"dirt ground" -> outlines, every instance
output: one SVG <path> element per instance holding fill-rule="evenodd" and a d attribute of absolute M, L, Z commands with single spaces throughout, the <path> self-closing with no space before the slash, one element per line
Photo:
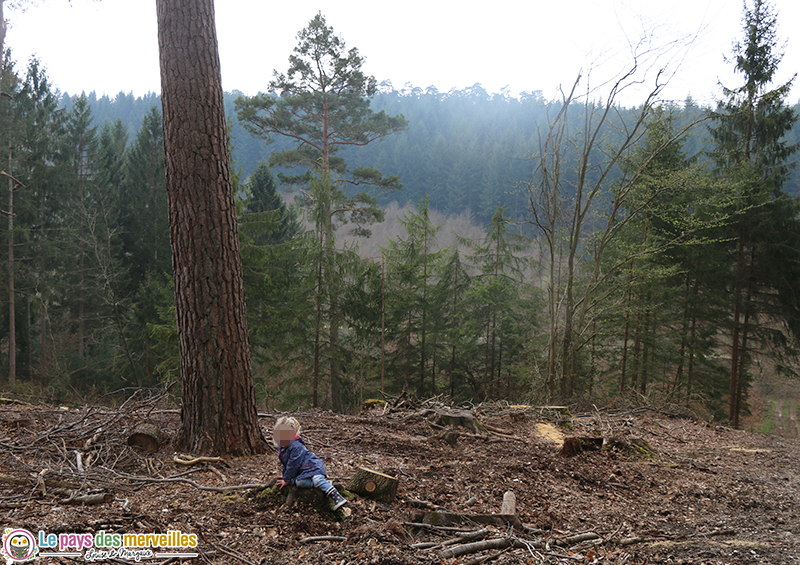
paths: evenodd
<path fill-rule="evenodd" d="M 355 496 L 348 504 L 349 516 L 336 515 L 321 504 L 300 500 L 290 510 L 283 507 L 284 498 L 239 485 L 263 484 L 280 473 L 275 454 L 185 465 L 174 462 L 174 451 L 168 442 L 153 454 L 129 447 L 126 440 L 136 423 L 151 421 L 170 439 L 179 429 L 179 414 L 143 402 L 113 410 L 97 407 L 68 409 L 8 404 L 0 407 L 0 528 L 23 528 L 36 536 L 54 534 L 166 533 L 174 530 L 198 536 L 197 556 L 184 562 L 226 564 L 374 564 L 579 563 L 632 564 L 657 563 L 728 564 L 800 563 L 800 441 L 773 436 L 760 435 L 644 410 L 608 411 L 571 415 L 537 407 L 513 407 L 500 403 L 476 407 L 474 413 L 490 431 L 461 429 L 454 444 L 434 438 L 442 430 L 416 408 L 387 414 L 382 407 L 351 416 L 322 412 L 297 413 L 307 445 L 325 460 L 329 476 L 344 484 L 362 466 L 399 478 L 398 497 L 390 505 Z M 516 514 L 524 527 L 464 523 L 418 526 L 421 514 L 438 508 L 468 516 L 498 513 L 505 492 L 516 495 Z M 451 557 L 445 551 L 463 543 L 423 548 L 424 542 L 440 542 L 486 527 L 485 540 L 506 540 L 507 546 Z M 566 457 L 558 454 L 564 437 L 605 437 L 604 449 Z M 82 563 L 90 560 L 84 555 L 39 558 L 39 563 Z M 103 504 L 72 505 L 76 496 L 99 491 Z M 143 563 L 178 563 L 179 557 L 141 555 Z M 279 413 L 259 417 L 267 438 Z M 132 563 L 133 559 L 118 556 L 103 562 Z M 308 540 L 320 536 L 334 536 L 333 541 Z"/>

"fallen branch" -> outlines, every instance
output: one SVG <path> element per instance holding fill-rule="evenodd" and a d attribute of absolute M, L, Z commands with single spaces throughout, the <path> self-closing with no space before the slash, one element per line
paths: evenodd
<path fill-rule="evenodd" d="M 614 542 L 616 545 L 623 546 L 633 545 L 647 541 L 647 539 L 637 536 L 632 537 L 624 538 Z"/>
<path fill-rule="evenodd" d="M 477 497 L 473 496 L 469 498 L 464 502 L 456 506 L 456 509 L 462 509 L 467 507 L 476 502 L 477 502 Z"/>
<path fill-rule="evenodd" d="M 327 541 L 338 542 L 346 541 L 348 539 L 343 536 L 314 536 L 301 539 L 300 542 L 305 544 L 310 543 L 314 543 Z"/>
<path fill-rule="evenodd" d="M 425 529 L 436 531 L 459 532 L 468 532 L 473 530 L 465 528 L 450 527 L 444 526 L 438 526 L 417 522 L 402 522 L 401 524 L 408 527 L 412 528 L 416 528 Z"/>
<path fill-rule="evenodd" d="M 430 550 L 471 541 L 480 540 L 489 534 L 489 530 L 485 528 L 471 532 L 460 534 L 456 537 L 440 542 L 425 542 L 412 545 L 411 548 Z"/>
<path fill-rule="evenodd" d="M 189 459 L 185 459 L 180 457 L 178 454 L 173 457 L 173 462 L 183 465 L 191 466 L 202 462 L 225 462 L 221 457 L 210 457 L 202 456 Z"/>
<path fill-rule="evenodd" d="M 501 556 L 504 552 L 499 550 L 498 552 L 479 557 L 474 558 L 467 561 L 465 561 L 463 565 L 479 565 L 486 562 L 496 559 Z"/>
<path fill-rule="evenodd" d="M 586 533 L 577 534 L 569 537 L 556 540 L 553 543 L 556 545 L 569 547 L 585 541 L 594 540 L 599 539 L 601 536 L 593 532 L 584 532 Z"/>
<path fill-rule="evenodd" d="M 512 432 L 507 431 L 490 425 L 484 422 L 482 426 L 488 430 L 488 431 L 492 432 L 508 437 L 512 437 Z"/>
<path fill-rule="evenodd" d="M 135 476 L 126 476 L 128 480 L 141 482 L 162 483 L 183 482 L 203 491 L 224 493 L 231 490 L 245 490 L 263 488 L 268 487 L 268 485 L 262 484 L 253 484 L 233 485 L 222 487 L 210 487 L 202 485 L 192 480 L 180 477 L 170 478 L 164 478 L 160 479 L 156 478 Z"/>
<path fill-rule="evenodd" d="M 30 485 L 32 482 L 34 486 L 42 487 L 43 485 L 49 488 L 53 487 L 60 488 L 66 488 L 77 489 L 82 487 L 73 483 L 69 483 L 57 480 L 51 480 L 43 479 L 44 473 L 50 470 L 46 469 L 39 475 L 37 475 L 37 479 L 29 478 L 21 478 L 0 474 L 0 483 L 19 485 Z"/>
<path fill-rule="evenodd" d="M 420 522 L 432 525 L 447 526 L 468 522 L 487 525 L 506 526 L 510 525 L 520 530 L 527 531 L 527 529 L 515 514 L 465 514 L 442 511 L 436 511 L 432 512 L 416 512 L 411 515 L 411 521 Z"/>
<path fill-rule="evenodd" d="M 64 504 L 75 505 L 97 505 L 111 503 L 114 499 L 114 495 L 107 493 L 97 493 L 93 494 L 81 495 L 72 497 L 63 501 Z"/>
<path fill-rule="evenodd" d="M 237 551 L 220 544 L 214 543 L 212 540 L 210 543 L 219 551 L 225 554 L 238 560 L 238 561 L 247 565 L 256 565 L 255 563 L 246 559 L 243 554 Z"/>
<path fill-rule="evenodd" d="M 432 510 L 434 511 L 439 510 L 444 510 L 444 507 L 439 506 L 432 503 L 428 501 L 424 501 L 412 499 L 402 494 L 400 494 L 396 497 L 404 501 L 410 506 L 416 508 Z"/>
<path fill-rule="evenodd" d="M 531 547 L 540 548 L 544 548 L 544 544 L 537 542 L 524 541 L 516 538 L 497 538 L 499 539 L 487 540 L 459 545 L 441 552 L 443 558 L 457 557 L 468 554 L 491 549 L 503 549 L 511 547 L 520 548 L 526 548 Z"/>

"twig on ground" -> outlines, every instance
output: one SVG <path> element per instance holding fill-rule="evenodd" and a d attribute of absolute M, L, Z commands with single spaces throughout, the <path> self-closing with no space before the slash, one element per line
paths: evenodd
<path fill-rule="evenodd" d="M 314 543 L 328 541 L 342 542 L 347 540 L 347 538 L 343 536 L 312 536 L 310 537 L 302 538 L 299 542 L 306 544 L 310 543 Z"/>

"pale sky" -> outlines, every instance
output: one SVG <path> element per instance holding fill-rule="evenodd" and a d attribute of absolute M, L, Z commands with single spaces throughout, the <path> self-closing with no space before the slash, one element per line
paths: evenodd
<path fill-rule="evenodd" d="M 731 87 L 741 83 L 723 57 L 730 54 L 733 42 L 741 37 L 742 0 L 562 0 L 495 0 L 488 2 L 465 2 L 461 0 L 407 0 L 393 3 L 357 0 L 269 2 L 262 0 L 220 0 L 215 3 L 223 88 L 251 94 L 267 90 L 274 69 L 285 71 L 298 33 L 320 10 L 339 35 L 366 58 L 365 71 L 381 81 L 390 80 L 398 90 L 408 83 L 416 87 L 434 86 L 442 92 L 479 83 L 491 94 L 507 87 L 513 96 L 523 91 L 542 90 L 546 98 L 556 98 L 560 84 L 569 88 L 580 70 L 592 69 L 592 85 L 628 68 L 631 45 L 648 32 L 655 48 L 673 43 L 675 47 L 644 63 L 652 71 L 666 65 L 671 82 L 662 97 L 681 101 L 690 93 L 698 102 L 709 103 L 721 96 L 718 80 Z M 55 0 L 21 0 L 28 10 L 5 10 L 10 26 L 5 43 L 22 70 L 31 55 L 38 55 L 55 87 L 71 94 L 94 91 L 103 94 L 160 92 L 155 0 Z M 796 0 L 772 0 L 779 12 L 779 37 L 786 43 L 778 80 L 783 83 L 800 70 L 800 2 Z M 622 103 L 637 104 L 642 94 L 631 90 Z M 800 86 L 795 85 L 788 101 L 793 104 L 800 98 Z M 650 87 L 654 75 L 651 71 L 646 78 Z"/>

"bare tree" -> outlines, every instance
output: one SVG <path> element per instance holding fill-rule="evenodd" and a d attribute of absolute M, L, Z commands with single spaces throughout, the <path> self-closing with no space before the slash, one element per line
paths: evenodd
<path fill-rule="evenodd" d="M 609 273 L 600 271 L 604 251 L 628 221 L 647 206 L 647 202 L 631 204 L 632 191 L 651 160 L 695 124 L 686 127 L 667 140 L 633 170 L 624 170 L 623 165 L 645 135 L 647 121 L 658 104 L 660 95 L 668 81 L 667 66 L 653 67 L 670 48 L 653 48 L 642 42 L 643 50 L 632 47 L 633 58 L 627 70 L 595 89 L 588 78 L 579 74 L 568 93 L 562 91 L 562 100 L 553 105 L 554 116 L 540 134 L 539 149 L 535 156 L 535 173 L 527 186 L 533 224 L 541 234 L 544 247 L 543 258 L 548 267 L 547 287 L 549 335 L 547 369 L 547 386 L 550 394 L 556 394 L 557 383 L 561 397 L 566 398 L 576 394 L 579 371 L 578 353 L 586 342 L 591 320 L 591 307 L 597 287 Z M 633 110 L 623 111 L 620 100 L 624 91 L 637 88 L 647 81 L 648 73 L 654 75 L 640 105 Z M 580 270 L 581 254 L 585 254 L 584 271 Z M 601 88 L 607 89 L 604 98 L 600 98 Z M 584 281 L 578 284 L 579 275 Z"/>

